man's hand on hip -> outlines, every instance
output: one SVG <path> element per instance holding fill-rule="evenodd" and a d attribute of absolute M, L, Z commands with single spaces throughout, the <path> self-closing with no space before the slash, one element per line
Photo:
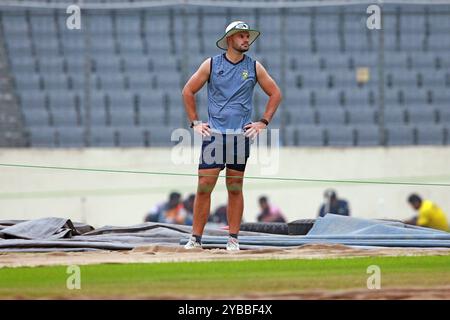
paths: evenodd
<path fill-rule="evenodd" d="M 203 136 L 201 137 L 211 136 L 211 130 L 208 123 L 206 123 L 200 122 L 202 123 L 195 124 L 193 127 L 194 131 L 201 134 Z"/>
<path fill-rule="evenodd" d="M 259 122 L 255 122 L 248 124 L 244 127 L 245 131 L 244 135 L 247 137 L 251 138 L 252 140 L 255 139 L 260 132 L 262 130 L 266 128 L 268 126 L 262 122 L 258 121 Z"/>

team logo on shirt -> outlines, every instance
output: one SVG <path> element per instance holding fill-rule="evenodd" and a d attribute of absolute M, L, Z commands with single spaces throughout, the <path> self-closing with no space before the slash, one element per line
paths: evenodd
<path fill-rule="evenodd" d="M 249 74 L 247 70 L 243 70 L 242 75 L 242 79 L 245 80 L 247 79 Z"/>

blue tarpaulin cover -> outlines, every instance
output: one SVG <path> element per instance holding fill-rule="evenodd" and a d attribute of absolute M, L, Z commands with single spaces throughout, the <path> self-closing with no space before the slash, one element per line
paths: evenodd
<path fill-rule="evenodd" d="M 31 252 L 64 251 L 121 250 L 130 250 L 140 246 L 154 244 L 172 246 L 185 245 L 191 233 L 191 227 L 179 225 L 147 222 L 142 224 L 126 227 L 119 227 L 107 226 L 97 229 L 78 223 L 72 223 L 69 219 L 59 218 L 45 218 L 27 221 L 0 221 L 0 251 L 20 251 Z M 317 219 L 312 228 L 306 236 L 278 235 L 250 232 L 240 232 L 239 241 L 242 249 L 250 249 L 271 247 L 276 248 L 296 247 L 307 244 L 340 244 L 359 247 L 389 247 L 450 248 L 450 233 L 442 231 L 408 225 L 398 222 L 374 220 L 328 214 L 323 217 Z M 225 248 L 228 236 L 228 231 L 220 229 L 206 227 L 202 239 L 203 246 L 207 248 Z"/>

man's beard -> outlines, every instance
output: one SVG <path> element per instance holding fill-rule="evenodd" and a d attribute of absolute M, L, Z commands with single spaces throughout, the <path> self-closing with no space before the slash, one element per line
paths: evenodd
<path fill-rule="evenodd" d="M 242 53 L 247 52 L 249 50 L 249 46 L 245 49 L 240 48 L 242 47 L 234 47 L 234 49 Z"/>

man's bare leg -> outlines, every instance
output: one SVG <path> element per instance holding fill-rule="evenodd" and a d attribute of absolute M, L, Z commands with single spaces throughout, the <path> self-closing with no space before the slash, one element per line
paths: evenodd
<path fill-rule="evenodd" d="M 217 181 L 220 172 L 220 168 L 216 168 L 212 169 L 201 169 L 198 171 L 199 175 L 197 192 L 194 203 L 193 224 L 192 233 L 193 235 L 202 236 L 204 228 L 207 222 L 210 211 L 211 195 Z"/>
<path fill-rule="evenodd" d="M 227 168 L 226 171 L 226 184 L 228 192 L 228 197 L 227 216 L 229 228 L 229 233 L 238 235 L 242 218 L 244 205 L 243 194 L 243 182 L 244 172 L 234 170 Z"/>

